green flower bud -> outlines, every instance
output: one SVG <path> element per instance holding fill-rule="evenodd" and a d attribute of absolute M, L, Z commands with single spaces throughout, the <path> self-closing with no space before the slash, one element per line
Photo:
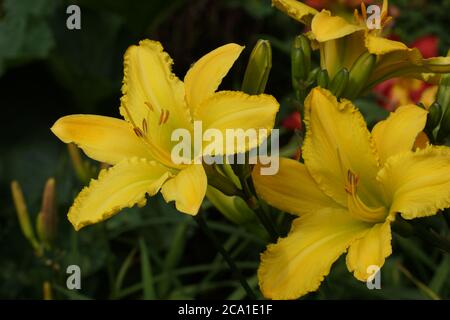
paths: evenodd
<path fill-rule="evenodd" d="M 310 72 L 311 66 L 311 48 L 309 40 L 303 35 L 299 35 L 294 39 L 291 51 L 291 68 L 292 80 L 294 89 L 299 90 L 304 89 L 302 84 L 300 83 L 305 82 Z"/>
<path fill-rule="evenodd" d="M 42 253 L 40 245 L 35 236 L 33 228 L 31 224 L 29 215 L 26 204 L 21 187 L 17 181 L 13 181 L 11 184 L 12 195 L 21 230 L 24 236 L 29 242 L 35 250 L 38 255 L 41 255 Z"/>
<path fill-rule="evenodd" d="M 355 61 L 350 71 L 348 84 L 346 90 L 342 96 L 351 100 L 357 98 L 365 86 L 376 64 L 376 55 L 365 52 Z"/>
<path fill-rule="evenodd" d="M 258 40 L 258 41 L 252 51 L 250 57 L 244 77 L 242 85 L 242 91 L 248 94 L 260 94 L 264 92 L 272 65 L 272 54 L 270 42 L 266 40 Z"/>
<path fill-rule="evenodd" d="M 51 245 L 56 236 L 57 228 L 57 215 L 56 208 L 55 185 L 55 178 L 49 178 L 46 183 L 43 194 L 41 210 L 37 218 L 36 223 L 36 228 L 39 239 L 48 247 Z"/>
<path fill-rule="evenodd" d="M 429 107 L 426 126 L 426 131 L 430 133 L 432 133 L 434 129 L 438 126 L 442 117 L 442 108 L 439 103 L 435 102 Z"/>
<path fill-rule="evenodd" d="M 213 205 L 229 220 L 236 224 L 241 225 L 255 220 L 255 216 L 252 210 L 248 206 L 244 200 L 239 197 L 233 196 L 228 196 L 224 194 L 218 190 L 208 185 L 206 196 Z"/>
<path fill-rule="evenodd" d="M 74 143 L 70 143 L 66 145 L 72 162 L 73 167 L 78 178 L 83 184 L 89 184 L 90 179 L 94 177 L 96 169 L 90 166 L 87 161 L 83 161 L 81 153 L 78 147 Z"/>
<path fill-rule="evenodd" d="M 317 85 L 323 88 L 328 88 L 329 80 L 329 78 L 327 70 L 324 69 L 324 70 L 319 71 L 317 75 Z"/>
<path fill-rule="evenodd" d="M 443 114 L 440 125 L 439 130 L 437 136 L 437 141 L 440 142 L 444 142 L 447 137 L 449 136 L 450 132 L 450 108 L 447 108 Z"/>
<path fill-rule="evenodd" d="M 338 98 L 340 97 L 346 88 L 347 85 L 349 80 L 349 71 L 345 68 L 343 68 L 337 73 L 331 82 L 329 86 L 329 89 L 332 93 L 334 95 Z"/>
<path fill-rule="evenodd" d="M 437 136 L 437 142 L 443 142 L 447 138 L 450 133 L 450 74 L 446 74 L 441 76 L 441 78 L 437 95 L 437 103 L 441 106 L 442 110 L 442 117 L 439 129 Z"/>

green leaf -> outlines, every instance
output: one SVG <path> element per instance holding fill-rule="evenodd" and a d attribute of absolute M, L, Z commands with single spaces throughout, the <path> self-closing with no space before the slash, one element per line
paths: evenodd
<path fill-rule="evenodd" d="M 156 294 L 154 286 L 154 282 L 150 260 L 148 254 L 148 249 L 144 239 L 142 236 L 139 240 L 141 263 L 141 274 L 143 285 L 143 299 L 148 300 L 156 299 Z"/>
<path fill-rule="evenodd" d="M 5 17 L 0 20 L 0 75 L 10 65 L 15 65 L 27 62 L 31 60 L 46 58 L 55 45 L 53 34 L 49 24 L 48 17 L 56 9 L 56 1 L 48 0 L 5 0 L 3 5 L 5 12 Z"/>
<path fill-rule="evenodd" d="M 123 281 L 130 267 L 137 249 L 133 248 L 127 256 L 119 270 L 115 283 L 114 292 L 114 296 L 116 296 L 118 291 L 120 291 L 122 287 Z"/>
<path fill-rule="evenodd" d="M 436 267 L 436 264 L 434 262 L 428 255 L 423 252 L 418 245 L 412 241 L 414 240 L 409 239 L 396 235 L 395 239 L 399 245 L 404 251 L 404 252 L 412 258 L 422 263 L 433 271 Z"/>
<path fill-rule="evenodd" d="M 69 290 L 65 288 L 55 284 L 54 283 L 53 288 L 54 290 L 62 294 L 66 297 L 71 300 L 92 300 L 92 298 L 82 294 L 75 290 Z"/>
<path fill-rule="evenodd" d="M 176 227 L 172 241 L 171 245 L 165 257 L 163 264 L 164 275 L 164 279 L 161 284 L 160 290 L 161 296 L 165 296 L 170 288 L 171 279 L 174 275 L 173 276 L 173 271 L 179 262 L 183 254 L 185 246 L 185 237 L 189 224 L 187 221 Z"/>
<path fill-rule="evenodd" d="M 445 286 L 448 281 L 450 272 L 450 255 L 444 255 L 442 261 L 436 270 L 436 271 L 430 283 L 429 282 L 429 287 L 430 289 L 440 295 L 445 287 Z"/>

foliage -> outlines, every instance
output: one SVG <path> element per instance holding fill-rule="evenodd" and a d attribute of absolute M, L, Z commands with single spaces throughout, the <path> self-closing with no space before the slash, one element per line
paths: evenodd
<path fill-rule="evenodd" d="M 118 0 L 80 0 L 75 2 L 82 8 L 82 30 L 70 31 L 65 28 L 66 8 L 73 1 L 53 0 L 4 0 L 0 5 L 0 84 L 3 119 L 0 143 L 0 191 L 2 202 L 0 216 L 0 299 L 42 298 L 43 282 L 50 281 L 56 299 L 194 299 L 198 298 L 243 299 L 246 294 L 219 254 L 191 217 L 179 213 L 159 197 L 150 200 L 146 207 L 127 209 L 106 222 L 75 232 L 64 215 L 83 184 L 75 175 L 66 147 L 51 135 L 49 128 L 59 116 L 74 113 L 89 113 L 118 115 L 122 69 L 122 56 L 127 46 L 143 38 L 161 39 L 176 62 L 177 74 L 184 74 L 190 63 L 216 46 L 225 42 L 235 42 L 247 45 L 244 55 L 225 81 L 224 88 L 239 88 L 246 60 L 258 38 L 270 39 L 273 49 L 273 66 L 268 85 L 268 92 L 277 96 L 282 104 L 279 121 L 296 109 L 295 98 L 291 93 L 289 53 L 293 36 L 303 30 L 296 23 L 271 8 L 269 0 L 124 1 Z M 305 299 L 421 299 L 450 298 L 450 257 L 417 238 L 397 236 L 393 240 L 395 254 L 387 261 L 382 273 L 382 290 L 369 290 L 348 272 L 341 258 L 318 292 L 308 295 Z M 10 194 L 10 182 L 15 179 L 21 184 L 32 220 L 36 218 L 39 211 L 44 183 L 50 177 L 55 177 L 57 186 L 58 234 L 53 248 L 40 257 L 36 256 L 28 242 L 22 236 Z M 265 247 L 265 241 L 259 231 L 252 232 L 227 220 L 208 202 L 202 208 L 209 224 L 255 291 L 259 293 L 256 272 L 259 256 Z M 393 30 L 408 43 L 422 35 L 431 33 L 439 36 L 442 55 L 450 46 L 450 37 L 447 28 L 450 0 L 427 2 L 399 0 L 393 2 L 402 12 Z M 356 102 L 371 125 L 387 115 L 369 97 Z M 66 290 L 66 267 L 72 264 L 80 265 L 82 272 L 82 289 L 77 291 Z M 423 223 L 432 225 L 438 230 L 448 230 L 443 216 L 420 219 Z M 280 141 L 288 147 L 292 137 L 290 133 L 284 131 Z M 281 215 L 285 222 L 287 233 L 289 217 Z"/>

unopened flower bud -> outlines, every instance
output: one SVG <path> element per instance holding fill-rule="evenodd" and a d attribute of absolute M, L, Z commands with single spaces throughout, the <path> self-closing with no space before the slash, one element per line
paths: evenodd
<path fill-rule="evenodd" d="M 434 129 L 438 126 L 442 117 L 442 108 L 439 103 L 435 102 L 429 107 L 426 126 L 426 131 L 430 133 L 432 133 Z"/>
<path fill-rule="evenodd" d="M 39 238 L 46 246 L 50 246 L 55 238 L 57 229 L 57 216 L 56 207 L 55 184 L 55 178 L 49 178 L 46 183 L 43 194 L 41 210 L 37 218 L 36 227 Z"/>
<path fill-rule="evenodd" d="M 345 68 L 343 68 L 335 75 L 329 86 L 329 89 L 333 95 L 339 98 L 345 90 L 349 80 L 349 71 Z"/>
<path fill-rule="evenodd" d="M 75 172 L 80 181 L 84 184 L 88 184 L 88 183 L 93 176 L 94 171 L 93 173 L 92 171 L 89 167 L 88 163 L 84 162 L 83 161 L 80 150 L 79 149 L 75 144 L 71 143 L 67 144 L 67 145 L 72 164 L 75 170 Z"/>
<path fill-rule="evenodd" d="M 357 98 L 367 83 L 366 83 L 370 76 L 376 64 L 376 55 L 365 52 L 355 61 L 350 71 L 348 84 L 343 96 L 344 97 L 351 100 Z"/>
<path fill-rule="evenodd" d="M 317 75 L 317 85 L 320 87 L 325 89 L 328 88 L 329 80 L 329 78 L 327 70 L 323 69 L 325 70 L 318 71 L 320 72 Z"/>
<path fill-rule="evenodd" d="M 259 94 L 264 93 L 267 82 L 272 65 L 272 54 L 270 42 L 266 40 L 258 40 L 258 41 L 252 51 L 250 57 L 244 77 L 242 85 L 242 91 L 248 94 Z"/>
<path fill-rule="evenodd" d="M 11 184 L 11 188 L 13 199 L 21 230 L 25 238 L 26 238 L 36 251 L 37 254 L 40 255 L 41 248 L 36 238 L 31 224 L 29 215 L 26 204 L 21 187 L 17 181 L 13 181 Z"/>

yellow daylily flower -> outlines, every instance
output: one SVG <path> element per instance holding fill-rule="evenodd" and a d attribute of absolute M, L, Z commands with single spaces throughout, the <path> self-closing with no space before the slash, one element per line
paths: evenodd
<path fill-rule="evenodd" d="M 392 20 L 388 15 L 388 0 L 383 0 L 380 19 L 382 29 L 369 29 L 366 24 L 367 19 L 366 6 L 361 2 L 361 15 L 355 9 L 354 21 L 349 21 L 346 17 L 334 16 L 327 10 L 318 11 L 297 0 L 272 0 L 272 4 L 293 18 L 311 28 L 308 34 L 320 50 L 321 64 L 322 69 L 326 69 L 331 78 L 343 68 L 350 69 L 359 56 L 367 51 L 377 56 L 377 62 L 375 68 L 367 81 L 365 89 L 369 89 L 378 83 L 391 78 L 400 76 L 420 78 L 426 80 L 437 80 L 434 74 L 446 73 L 450 72 L 450 57 L 439 57 L 424 59 L 417 48 L 408 48 L 404 43 L 383 38 L 383 28 Z"/>
<path fill-rule="evenodd" d="M 196 215 L 207 190 L 207 177 L 201 163 L 193 161 L 203 154 L 196 154 L 182 164 L 172 161 L 171 150 L 178 143 L 171 140 L 172 131 L 183 128 L 193 133 L 195 121 L 201 121 L 205 129 L 214 128 L 224 134 L 226 129 L 273 129 L 274 119 L 279 106 L 274 97 L 264 94 L 252 96 L 240 92 L 226 91 L 215 91 L 244 48 L 236 44 L 227 44 L 212 51 L 195 63 L 187 73 L 183 83 L 171 71 L 172 60 L 158 41 L 143 40 L 136 46 L 131 46 L 127 51 L 124 58 L 124 76 L 120 112 L 125 120 L 95 115 L 71 115 L 60 118 L 50 130 L 65 143 L 74 142 L 92 159 L 114 165 L 109 169 L 102 170 L 97 180 L 92 180 L 89 186 L 82 190 L 69 210 L 68 217 L 76 230 L 108 218 L 123 208 L 146 204 L 146 194 L 153 195 L 160 190 L 166 202 L 175 201 L 177 210 L 192 215 Z M 257 146 L 263 137 L 258 137 L 244 145 L 237 146 L 235 152 L 239 152 Z"/>
<path fill-rule="evenodd" d="M 257 192 L 269 204 L 298 216 L 294 221 L 287 237 L 279 239 L 276 244 L 271 244 L 262 255 L 258 274 L 261 289 L 265 297 L 276 299 L 294 299 L 317 289 L 335 261 L 348 250 L 346 261 L 348 269 L 358 280 L 365 281 L 371 276 L 369 266 L 382 267 L 386 258 L 391 254 L 391 224 L 399 212 L 404 220 L 433 215 L 439 210 L 450 206 L 450 148 L 426 145 L 423 149 L 412 150 L 416 139 L 426 124 L 427 111 L 413 105 L 401 106 L 385 120 L 378 123 L 370 134 L 360 112 L 347 100 L 338 101 L 329 91 L 315 87 L 306 99 L 305 106 L 306 137 L 303 149 L 304 164 L 290 159 L 281 159 L 278 175 L 262 176 L 257 165 L 252 175 Z"/>

